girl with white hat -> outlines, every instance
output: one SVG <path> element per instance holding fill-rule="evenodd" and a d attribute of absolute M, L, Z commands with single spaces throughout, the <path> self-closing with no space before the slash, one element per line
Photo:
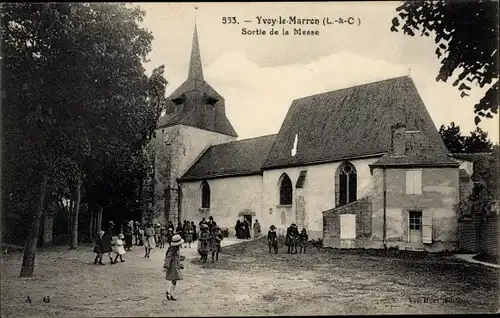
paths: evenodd
<path fill-rule="evenodd" d="M 183 280 L 181 270 L 185 268 L 180 262 L 186 258 L 180 255 L 180 246 L 185 242 L 178 233 L 171 238 L 170 246 L 167 250 L 164 263 L 164 268 L 166 272 L 166 280 L 172 282 L 169 288 L 166 292 L 166 296 L 167 300 L 177 300 L 175 297 L 175 288 L 178 280 Z"/>

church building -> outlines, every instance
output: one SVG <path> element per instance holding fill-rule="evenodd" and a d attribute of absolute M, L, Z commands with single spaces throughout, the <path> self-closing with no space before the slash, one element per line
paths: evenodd
<path fill-rule="evenodd" d="M 311 239 L 323 238 L 324 246 L 344 248 L 368 248 L 397 247 L 402 249 L 451 250 L 456 249 L 458 220 L 455 208 L 460 196 L 459 171 L 462 163 L 453 159 L 449 154 L 411 78 L 404 76 L 301 98 L 293 101 L 277 134 L 241 140 L 227 117 L 224 98 L 204 80 L 197 30 L 195 26 L 187 80 L 168 97 L 166 113 L 159 121 L 154 142 L 155 161 L 153 179 L 154 193 L 147 218 L 157 223 L 193 221 L 197 224 L 204 217 L 212 216 L 221 228 L 227 228 L 233 236 L 236 220 L 246 218 L 252 224 L 258 218 L 264 233 L 273 223 L 282 234 L 291 223 L 307 229 Z"/>

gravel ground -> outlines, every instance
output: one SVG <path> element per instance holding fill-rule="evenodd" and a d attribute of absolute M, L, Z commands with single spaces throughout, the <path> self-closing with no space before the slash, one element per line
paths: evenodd
<path fill-rule="evenodd" d="M 464 262 L 448 256 L 381 256 L 376 252 L 366 252 L 309 248 L 306 254 L 288 255 L 283 249 L 277 254 L 268 254 L 265 240 L 250 241 L 232 245 L 236 240 L 227 239 L 218 263 L 201 264 L 194 247 L 181 250 L 186 256 L 184 278 L 177 286 L 178 302 L 164 300 L 166 284 L 162 268 L 165 249 L 155 249 L 150 259 L 144 259 L 142 247 L 137 247 L 125 255 L 126 261 L 120 264 L 101 266 L 91 264 L 94 258 L 89 245 L 70 251 L 65 246 L 40 251 L 37 255 L 34 278 L 18 278 L 23 254 L 17 253 L 3 255 L 1 261 L 1 317 L 55 316 L 237 316 L 264 315 L 341 315 L 348 314 L 485 313 L 498 311 L 498 270 Z M 42 301 L 45 296 L 52 298 L 48 304 Z M 25 303 L 28 295 L 33 303 Z"/>

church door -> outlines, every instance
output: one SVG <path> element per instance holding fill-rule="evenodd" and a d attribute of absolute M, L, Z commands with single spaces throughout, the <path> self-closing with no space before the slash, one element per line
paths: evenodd
<path fill-rule="evenodd" d="M 244 215 L 243 218 L 244 216 L 244 220 L 246 220 L 249 224 L 250 226 L 250 230 L 252 227 L 252 223 L 253 225 L 252 220 L 252 216 L 250 215 Z"/>

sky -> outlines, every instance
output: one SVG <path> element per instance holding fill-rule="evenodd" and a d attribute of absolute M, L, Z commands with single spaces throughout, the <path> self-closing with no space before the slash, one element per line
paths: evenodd
<path fill-rule="evenodd" d="M 461 98 L 458 90 L 452 86 L 453 78 L 446 83 L 435 81 L 440 65 L 434 52 L 436 48 L 433 38 L 416 36 L 411 37 L 400 32 L 391 32 L 390 28 L 400 2 L 389 2 L 253 3 L 146 3 L 137 4 L 147 13 L 141 25 L 153 33 L 154 39 L 148 63 L 144 65 L 148 72 L 160 65 L 165 65 L 165 77 L 168 81 L 167 94 L 173 92 L 187 77 L 195 20 L 197 25 L 200 48 L 205 80 L 226 100 L 226 114 L 241 139 L 277 133 L 293 100 L 302 97 L 394 77 L 409 75 L 413 80 L 437 128 L 454 122 L 459 125 L 463 134 L 467 134 L 476 127 L 474 123 L 474 106 L 488 88 L 473 87 L 470 96 Z M 279 25 L 259 24 L 259 19 L 277 19 L 281 17 L 289 20 L 291 15 L 301 19 L 320 19 L 320 25 Z M 491 141 L 498 143 L 499 137 L 498 115 L 491 119 L 484 119 L 478 126 L 488 132 Z M 324 26 L 322 22 L 326 16 L 332 21 L 351 18 L 356 23 L 336 23 Z M 320 35 L 293 35 L 293 28 L 318 31 Z M 250 30 L 266 30 L 266 35 L 242 35 L 242 28 Z M 268 35 L 273 28 L 281 33 L 284 28 L 292 34 L 286 35 Z M 224 16 L 230 20 L 234 17 L 239 24 L 223 24 Z"/>

